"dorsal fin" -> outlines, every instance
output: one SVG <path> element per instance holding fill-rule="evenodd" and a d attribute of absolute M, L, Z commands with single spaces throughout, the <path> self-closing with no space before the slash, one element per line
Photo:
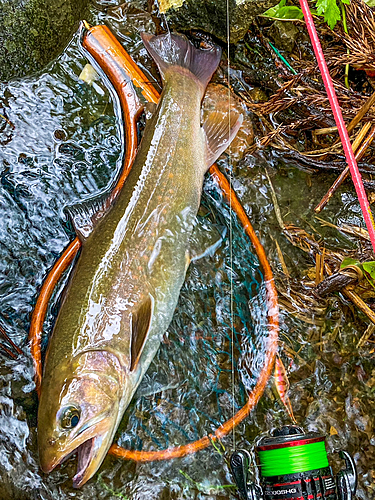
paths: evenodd
<path fill-rule="evenodd" d="M 207 168 L 211 167 L 213 164 L 228 147 L 235 137 L 243 121 L 243 115 L 233 111 L 228 112 L 216 111 L 211 111 L 207 116 L 203 124 L 203 129 L 205 133 L 207 142 Z"/>
<path fill-rule="evenodd" d="M 153 310 L 154 299 L 149 295 L 141 304 L 137 311 L 131 315 L 131 352 L 130 371 L 134 371 L 139 361 L 141 355 L 150 329 Z"/>
<path fill-rule="evenodd" d="M 112 198 L 110 193 L 107 191 L 99 195 L 79 203 L 65 207 L 64 210 L 69 216 L 71 220 L 78 237 L 83 241 L 88 238 L 97 223 L 107 212 L 112 202 Z"/>

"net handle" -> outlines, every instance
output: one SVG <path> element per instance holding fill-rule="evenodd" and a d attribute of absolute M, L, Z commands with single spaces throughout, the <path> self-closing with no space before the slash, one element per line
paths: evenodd
<path fill-rule="evenodd" d="M 248 416 L 259 400 L 265 388 L 272 371 L 278 346 L 279 321 L 277 293 L 271 268 L 263 248 L 241 204 L 226 178 L 215 164 L 210 168 L 210 172 L 218 184 L 227 203 L 231 198 L 232 207 L 237 215 L 257 254 L 263 270 L 265 280 L 268 326 L 269 332 L 266 351 L 266 359 L 255 386 L 249 395 L 247 403 L 230 419 L 225 422 L 211 434 L 189 444 L 157 451 L 141 451 L 125 449 L 113 443 L 108 453 L 120 458 L 143 462 L 172 459 L 192 454 L 209 446 L 211 442 L 223 438 Z M 119 98 L 122 112 L 126 142 L 126 147 L 121 174 L 113 191 L 115 197 L 121 189 L 130 171 L 137 149 L 137 120 L 142 109 L 133 85 L 129 84 L 129 80 L 142 89 L 142 93 L 149 102 L 158 103 L 159 94 L 130 56 L 106 26 L 96 26 L 91 28 L 85 23 L 81 27 L 82 34 L 81 45 L 100 67 L 111 82 Z M 82 244 L 77 236 L 69 245 L 54 265 L 43 284 L 32 315 L 29 335 L 30 347 L 35 369 L 35 381 L 37 394 L 40 396 L 42 374 L 41 341 L 44 322 L 50 298 L 60 278 L 73 261 Z"/>

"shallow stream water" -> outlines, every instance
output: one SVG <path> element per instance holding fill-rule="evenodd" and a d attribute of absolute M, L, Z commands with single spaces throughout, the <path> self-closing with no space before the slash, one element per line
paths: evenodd
<path fill-rule="evenodd" d="M 30 318 L 40 287 L 50 268 L 74 235 L 63 208 L 100 191 L 114 179 L 121 162 L 122 145 L 111 95 L 99 79 L 94 88 L 79 81 L 78 76 L 86 63 L 74 38 L 63 54 L 40 75 L 0 85 L 0 113 L 9 120 L 2 123 L 0 135 L 0 324 L 26 354 L 15 361 L 1 356 L 0 371 L 0 499 L 193 499 L 230 499 L 232 482 L 225 459 L 233 444 L 253 450 L 255 439 L 289 420 L 270 383 L 259 405 L 236 431 L 219 445 L 182 459 L 144 464 L 122 461 L 108 456 L 97 474 L 80 490 L 73 490 L 71 481 L 76 465 L 73 457 L 47 477 L 38 468 L 36 429 L 37 399 L 34 389 L 32 364 L 27 342 Z M 149 450 L 185 444 L 211 432 L 243 405 L 264 362 L 264 345 L 268 335 L 262 270 L 248 240 L 222 200 L 217 188 L 207 175 L 200 214 L 202 221 L 227 229 L 223 243 L 216 253 L 193 264 L 189 269 L 172 324 L 116 435 L 116 442 L 127 448 Z M 355 314 L 343 315 L 342 309 L 333 303 L 326 311 L 323 324 L 310 324 L 281 309 L 281 340 L 299 352 L 290 369 L 291 399 L 298 424 L 326 435 L 329 453 L 345 448 L 355 456 L 360 476 L 358 498 L 370 499 L 375 497 L 374 366 L 371 344 L 358 351 L 356 346 L 366 327 L 366 321 Z M 334 175 L 312 175 L 281 162 L 276 154 L 270 153 L 249 157 L 235 166 L 233 184 L 266 250 L 274 271 L 281 270 L 275 240 L 279 243 L 292 277 L 303 277 L 311 262 L 308 255 L 290 245 L 282 235 L 276 219 L 265 167 L 269 171 L 283 218 L 308 230 L 310 225 L 316 227 L 329 246 L 352 249 L 354 242 L 334 229 L 321 228 L 311 211 L 334 179 Z M 92 21 L 101 22 L 106 19 L 132 55 L 151 70 L 150 62 L 137 34 L 138 28 L 153 30 L 152 16 L 127 10 L 127 6 L 102 0 L 92 8 Z M 348 187 L 337 195 L 322 217 L 334 223 L 364 224 L 352 188 Z M 58 308 L 60 287 L 53 299 L 45 326 L 45 346 Z M 234 344 L 231 335 L 230 293 L 231 276 L 234 284 Z M 335 455 L 329 456 L 336 471 L 341 464 Z M 221 168 L 228 169 L 228 161 L 225 157 L 220 163 Z M 329 341 L 319 345 L 322 336 Z"/>

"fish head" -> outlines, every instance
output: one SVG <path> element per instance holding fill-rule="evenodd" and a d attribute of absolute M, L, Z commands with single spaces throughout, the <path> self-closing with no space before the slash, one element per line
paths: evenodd
<path fill-rule="evenodd" d="M 121 369 L 117 357 L 107 352 L 93 351 L 84 354 L 65 370 L 58 366 L 50 376 L 47 372 L 43 378 L 38 415 L 38 441 L 41 469 L 47 473 L 51 471 L 74 453 L 77 453 L 77 472 L 73 479 L 73 485 L 78 488 L 90 479 L 100 466 L 111 444 L 121 416 L 119 411 L 121 395 L 120 386 Z"/>

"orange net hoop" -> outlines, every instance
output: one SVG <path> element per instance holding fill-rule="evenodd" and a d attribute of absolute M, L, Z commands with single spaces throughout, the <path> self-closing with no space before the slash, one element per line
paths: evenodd
<path fill-rule="evenodd" d="M 249 394 L 247 402 L 235 415 L 220 426 L 211 434 L 188 444 L 157 451 L 139 451 L 125 449 L 113 443 L 108 453 L 120 458 L 143 462 L 176 458 L 191 454 L 208 447 L 211 443 L 226 436 L 241 422 L 245 419 L 256 405 L 263 393 L 272 371 L 278 346 L 279 321 L 277 293 L 271 268 L 263 248 L 241 204 L 226 178 L 214 164 L 209 171 L 220 187 L 226 201 L 231 203 L 232 208 L 238 217 L 256 252 L 263 270 L 265 280 L 268 327 L 269 332 L 267 344 L 266 360 L 253 390 Z M 141 88 L 143 96 L 150 102 L 158 103 L 159 94 L 140 69 L 106 26 L 98 26 L 85 30 L 82 26 L 82 46 L 92 59 L 104 72 L 113 86 L 119 98 L 122 111 L 126 143 L 126 151 L 120 176 L 111 196 L 112 201 L 121 189 L 130 171 L 137 149 L 137 119 L 142 109 L 132 83 Z M 77 236 L 69 245 L 54 265 L 43 284 L 32 315 L 29 336 L 31 353 L 34 362 L 36 391 L 39 397 L 42 375 L 41 342 L 43 327 L 49 301 L 58 281 L 73 261 L 82 244 Z M 86 22 L 83 26 L 88 27 Z"/>

